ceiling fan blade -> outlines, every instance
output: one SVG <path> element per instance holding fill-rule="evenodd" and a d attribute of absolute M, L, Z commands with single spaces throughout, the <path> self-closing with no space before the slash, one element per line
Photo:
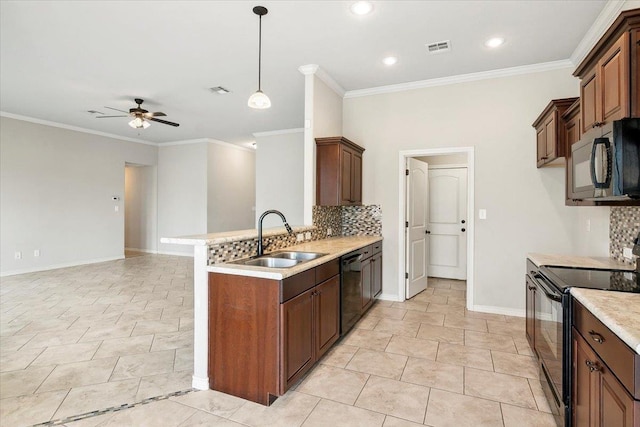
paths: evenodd
<path fill-rule="evenodd" d="M 127 111 L 122 110 L 106 106 L 104 107 L 106 108 L 117 111 L 129 114 L 129 112 Z"/>
<path fill-rule="evenodd" d="M 108 118 L 125 117 L 130 117 L 127 115 L 115 115 L 113 116 L 96 116 L 96 118 Z"/>
<path fill-rule="evenodd" d="M 144 113 L 144 116 L 148 118 L 153 117 L 157 117 L 166 116 L 166 114 L 162 112 L 146 112 L 148 113 Z"/>
<path fill-rule="evenodd" d="M 153 117 L 149 117 L 148 120 L 164 124 L 176 127 L 180 126 L 179 125 L 178 123 L 171 122 L 159 119 L 157 119 Z"/>

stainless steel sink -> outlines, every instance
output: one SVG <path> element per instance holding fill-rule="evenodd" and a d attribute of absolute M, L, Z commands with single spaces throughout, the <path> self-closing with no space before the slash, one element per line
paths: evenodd
<path fill-rule="evenodd" d="M 323 253 L 292 251 L 279 251 L 259 257 L 238 260 L 230 263 L 237 264 L 273 268 L 289 268 L 299 264 L 327 255 Z"/>
<path fill-rule="evenodd" d="M 266 267 L 275 268 L 288 268 L 293 266 L 299 263 L 299 261 L 292 259 L 280 258 L 276 258 L 264 256 L 257 258 L 243 261 L 242 264 L 247 265 Z"/>
<path fill-rule="evenodd" d="M 295 251 L 280 251 L 278 252 L 271 253 L 267 256 L 274 258 L 281 258 L 294 260 L 301 261 L 307 261 L 311 260 L 327 255 L 323 253 L 307 252 Z"/>

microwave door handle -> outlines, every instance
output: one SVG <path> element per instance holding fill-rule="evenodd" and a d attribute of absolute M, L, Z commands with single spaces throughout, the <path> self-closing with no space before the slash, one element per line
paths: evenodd
<path fill-rule="evenodd" d="M 609 188 L 611 181 L 611 163 L 612 159 L 611 152 L 611 145 L 608 138 L 596 138 L 592 146 L 590 166 L 591 178 L 595 189 L 604 189 Z M 600 175 L 605 175 L 603 180 L 599 180 L 598 172 L 601 172 Z"/>

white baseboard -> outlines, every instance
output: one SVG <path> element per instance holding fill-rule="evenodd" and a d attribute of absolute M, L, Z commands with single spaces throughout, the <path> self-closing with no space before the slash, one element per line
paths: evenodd
<path fill-rule="evenodd" d="M 147 249 L 135 248 L 131 248 L 125 247 L 125 250 L 132 251 L 147 253 L 153 254 L 157 254 L 159 252 L 156 250 Z"/>
<path fill-rule="evenodd" d="M 386 294 L 382 293 L 381 295 L 376 298 L 378 299 L 386 301 L 390 301 L 397 302 L 399 301 L 398 296 L 394 294 Z"/>
<path fill-rule="evenodd" d="M 494 306 L 474 305 L 472 311 L 482 312 L 485 313 L 505 315 L 519 317 L 525 317 L 525 309 L 514 309 Z"/>
<path fill-rule="evenodd" d="M 204 378 L 193 376 L 192 377 L 192 387 L 199 390 L 209 390 L 209 381 L 208 377 Z"/>
<path fill-rule="evenodd" d="M 181 256 L 188 257 L 192 257 L 194 256 L 193 253 L 176 252 L 168 251 L 157 251 L 156 254 L 163 255 Z"/>
<path fill-rule="evenodd" d="M 6 271 L 0 272 L 0 277 L 3 277 L 16 275 L 37 272 L 58 269 L 90 264 L 99 263 L 124 259 L 124 256 L 119 256 L 115 257 L 110 257 L 93 259 L 73 262 L 67 263 L 55 264 L 43 266 L 39 266 L 25 269 Z"/>

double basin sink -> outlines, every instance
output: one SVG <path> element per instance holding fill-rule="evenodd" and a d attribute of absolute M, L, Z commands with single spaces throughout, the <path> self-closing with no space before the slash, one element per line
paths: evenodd
<path fill-rule="evenodd" d="M 302 263 L 327 255 L 328 254 L 323 253 L 292 251 L 278 251 L 263 256 L 239 260 L 231 262 L 231 264 L 237 264 L 273 268 L 289 268 Z"/>

